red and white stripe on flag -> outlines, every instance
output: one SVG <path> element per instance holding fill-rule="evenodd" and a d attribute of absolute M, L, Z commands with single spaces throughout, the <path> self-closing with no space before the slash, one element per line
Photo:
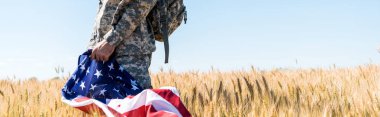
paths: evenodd
<path fill-rule="evenodd" d="M 72 100 L 67 100 L 64 98 L 61 100 L 71 106 L 81 110 L 87 113 L 91 113 L 95 110 L 98 110 L 100 114 L 103 114 L 110 117 L 114 116 L 119 117 L 125 117 L 123 116 L 132 117 L 191 117 L 191 115 L 181 101 L 178 91 L 173 87 L 164 87 L 157 89 L 148 89 L 144 90 L 140 93 L 134 96 L 129 96 L 123 99 L 113 99 L 107 100 L 107 105 L 97 100 L 91 98 L 85 97 L 78 97 Z"/>

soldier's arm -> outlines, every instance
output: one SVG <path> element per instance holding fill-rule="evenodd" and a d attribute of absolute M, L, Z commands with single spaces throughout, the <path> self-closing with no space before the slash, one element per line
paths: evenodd
<path fill-rule="evenodd" d="M 146 19 L 146 17 L 155 5 L 157 1 L 158 0 L 123 0 L 124 3 L 120 3 L 117 9 L 121 9 L 123 10 L 122 14 L 118 14 L 120 15 L 120 17 L 113 27 L 104 37 L 104 38 L 110 45 L 117 46 L 124 38 L 128 39 L 135 30 L 141 23 L 142 21 Z M 122 4 L 128 4 L 126 5 L 120 5 Z"/>

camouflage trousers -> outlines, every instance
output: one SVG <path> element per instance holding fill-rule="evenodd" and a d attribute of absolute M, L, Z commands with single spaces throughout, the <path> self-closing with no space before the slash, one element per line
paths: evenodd
<path fill-rule="evenodd" d="M 120 56 L 116 57 L 117 62 L 126 70 L 127 70 L 130 75 L 135 78 L 140 86 L 144 89 L 151 89 L 152 87 L 151 82 L 151 78 L 149 74 L 149 67 L 151 63 L 151 58 L 152 54 L 144 54 L 140 55 L 128 55 Z"/>

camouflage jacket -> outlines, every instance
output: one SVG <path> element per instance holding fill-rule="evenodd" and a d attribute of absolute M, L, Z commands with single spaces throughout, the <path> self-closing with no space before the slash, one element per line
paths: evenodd
<path fill-rule="evenodd" d="M 155 45 L 155 41 L 152 30 L 150 30 L 146 17 L 155 5 L 157 0 L 129 0 L 127 6 L 124 7 L 124 11 L 121 15 L 120 19 L 116 25 L 111 25 L 116 10 L 119 4 L 123 0 L 100 0 L 99 7 L 95 21 L 93 33 L 90 40 L 89 49 L 93 48 L 98 42 L 105 40 L 112 45 L 116 46 L 115 53 L 116 51 L 116 57 L 127 55 L 132 55 L 151 54 L 156 49 Z"/>

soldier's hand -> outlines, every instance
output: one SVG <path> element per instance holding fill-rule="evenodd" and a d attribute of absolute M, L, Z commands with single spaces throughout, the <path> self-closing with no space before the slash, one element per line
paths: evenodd
<path fill-rule="evenodd" d="M 109 57 L 111 56 L 115 49 L 115 46 L 113 46 L 108 43 L 104 40 L 102 41 L 95 46 L 95 48 L 93 48 L 92 53 L 90 57 L 93 59 L 97 60 L 98 61 L 108 61 Z"/>

